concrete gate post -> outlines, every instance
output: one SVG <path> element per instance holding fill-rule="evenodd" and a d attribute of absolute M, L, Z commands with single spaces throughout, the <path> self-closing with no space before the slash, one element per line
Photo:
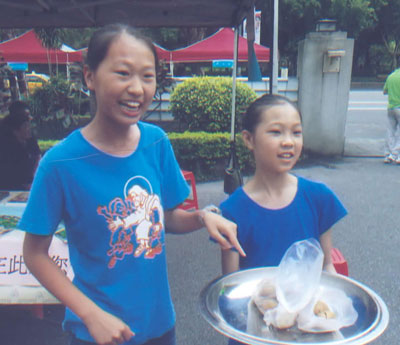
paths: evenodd
<path fill-rule="evenodd" d="M 316 32 L 308 33 L 305 39 L 299 43 L 298 64 L 298 76 L 299 82 L 298 103 L 303 119 L 304 150 L 311 153 L 334 156 L 342 155 L 344 151 L 345 133 L 345 127 L 351 79 L 354 39 L 347 38 L 347 33 L 337 31 L 333 28 L 324 29 L 324 24 L 332 24 L 333 21 L 325 20 L 318 23 Z"/>

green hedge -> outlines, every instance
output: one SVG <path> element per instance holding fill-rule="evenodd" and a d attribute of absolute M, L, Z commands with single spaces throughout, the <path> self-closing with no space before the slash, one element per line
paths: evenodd
<path fill-rule="evenodd" d="M 223 179 L 225 166 L 227 165 L 229 157 L 229 151 L 230 133 L 187 132 L 183 133 L 169 133 L 170 140 L 175 152 L 176 157 L 182 169 L 191 171 L 195 174 L 196 181 L 202 181 L 219 180 Z M 252 171 L 254 166 L 252 155 L 244 145 L 240 133 L 236 136 L 238 160 L 241 170 L 244 174 L 248 174 Z M 55 140 L 39 140 L 39 145 L 43 153 L 59 141 Z"/>
<path fill-rule="evenodd" d="M 38 144 L 40 149 L 42 153 L 44 153 L 53 146 L 59 142 L 59 140 L 38 140 Z"/>

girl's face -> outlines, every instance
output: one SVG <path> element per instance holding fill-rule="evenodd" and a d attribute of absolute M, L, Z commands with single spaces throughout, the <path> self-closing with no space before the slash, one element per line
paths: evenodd
<path fill-rule="evenodd" d="M 264 110 L 261 115 L 261 120 L 258 124 L 253 133 L 247 131 L 243 131 L 243 137 L 248 148 L 253 151 L 256 163 L 257 169 L 262 169 L 263 171 L 278 172 L 286 172 L 290 171 L 297 161 L 301 153 L 303 142 L 302 129 L 300 116 L 297 110 L 291 104 L 286 103 L 271 107 Z"/>
<path fill-rule="evenodd" d="M 126 33 L 123 33 L 110 44 L 107 54 L 96 70 L 91 72 L 86 65 L 84 71 L 85 79 L 90 90 L 95 92 L 97 109 L 96 116 L 107 119 L 119 124 L 129 125 L 137 123 L 147 110 L 152 101 L 156 88 L 156 78 L 155 57 L 149 47 L 142 41 Z"/>

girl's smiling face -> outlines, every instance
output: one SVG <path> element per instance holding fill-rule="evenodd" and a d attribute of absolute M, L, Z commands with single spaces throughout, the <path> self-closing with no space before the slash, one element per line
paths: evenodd
<path fill-rule="evenodd" d="M 86 82 L 89 89 L 95 92 L 96 100 L 96 116 L 100 117 L 105 120 L 120 124 L 129 125 L 137 123 L 147 110 L 153 99 L 156 88 L 156 79 L 155 56 L 148 46 L 142 41 L 124 32 L 115 39 L 110 45 L 106 55 L 94 72 L 85 66 L 84 73 Z"/>
<path fill-rule="evenodd" d="M 291 170 L 299 158 L 302 150 L 303 142 L 302 129 L 300 116 L 298 112 L 291 104 L 285 103 L 269 107 L 262 111 L 260 121 L 252 134 L 248 131 L 243 131 L 243 137 L 248 148 L 253 151 L 256 163 L 257 169 L 262 169 L 263 171 L 278 172 L 287 172 Z"/>

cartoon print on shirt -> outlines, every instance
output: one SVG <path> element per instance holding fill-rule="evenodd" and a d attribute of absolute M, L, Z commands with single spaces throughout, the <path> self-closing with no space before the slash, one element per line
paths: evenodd
<path fill-rule="evenodd" d="M 124 199 L 120 198 L 116 198 L 111 201 L 108 206 L 98 206 L 97 213 L 105 217 L 111 234 L 109 243 L 111 248 L 107 253 L 111 258 L 108 264 L 108 268 L 113 268 L 118 260 L 124 259 L 125 255 L 133 254 L 136 258 L 142 255 L 147 259 L 151 259 L 162 252 L 162 246 L 161 235 L 163 227 L 163 210 L 158 195 L 150 193 L 143 187 L 138 184 L 133 184 L 127 191 Z M 136 249 L 134 249 L 132 238 L 134 234 L 137 245 Z"/>

